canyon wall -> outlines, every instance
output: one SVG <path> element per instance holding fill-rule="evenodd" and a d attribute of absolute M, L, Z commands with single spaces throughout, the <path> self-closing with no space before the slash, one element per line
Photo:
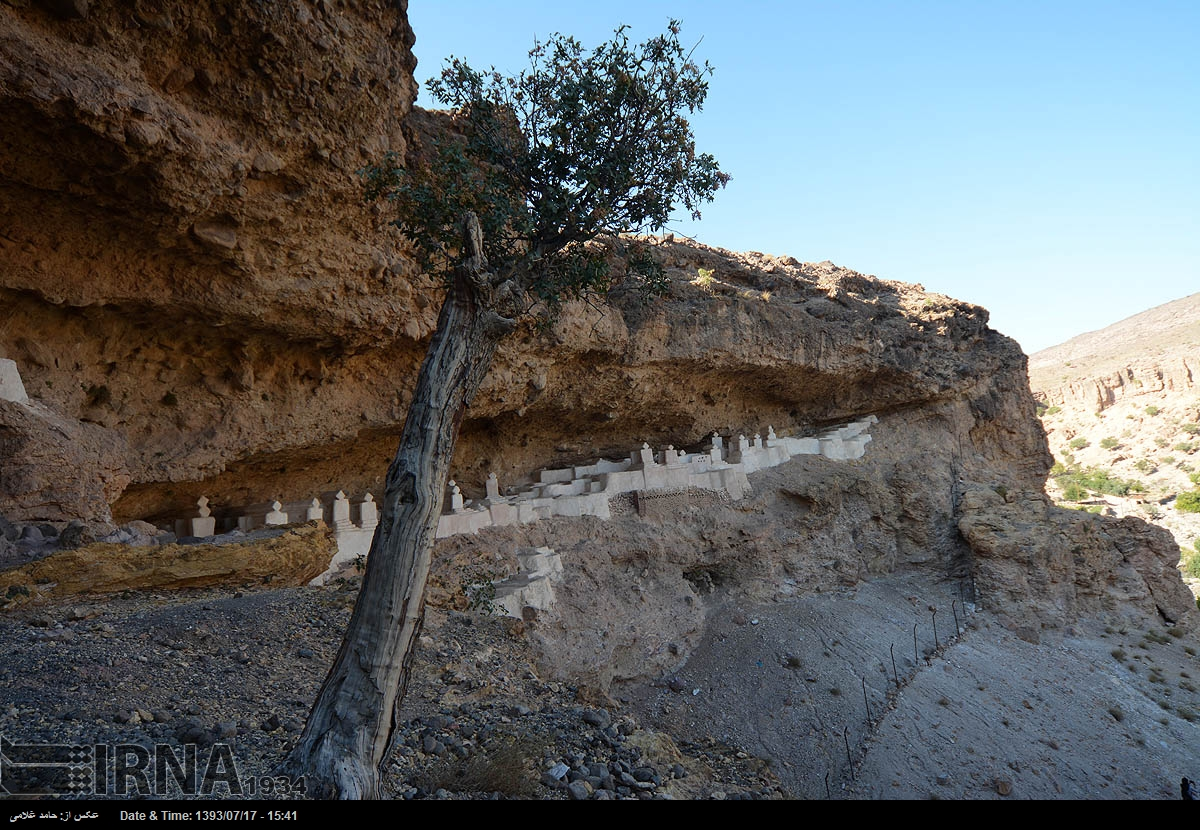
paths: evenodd
<path fill-rule="evenodd" d="M 1134 315 L 1098 331 L 1086 333 L 1039 352 L 1030 358 L 1030 382 L 1038 397 L 1049 405 L 1070 406 L 1091 412 L 1099 412 L 1121 401 L 1135 403 L 1141 398 L 1142 406 L 1160 404 L 1164 398 L 1196 399 L 1200 390 L 1200 294 L 1194 294 Z"/>
<path fill-rule="evenodd" d="M 9 3 L 0 7 L 0 357 L 15 360 L 33 404 L 85 430 L 104 459 L 38 467 L 40 491 L 70 493 L 64 481 L 87 467 L 115 521 L 188 516 L 200 494 L 209 497 L 217 516 L 265 496 L 295 501 L 332 489 L 379 490 L 438 309 L 441 288 L 416 268 L 380 206 L 363 204 L 357 170 L 388 150 L 404 157 L 438 130 L 438 117 L 414 109 L 412 38 L 404 2 Z M 489 471 L 507 484 L 529 479 L 537 469 L 623 456 L 642 440 L 692 451 L 713 431 L 794 434 L 874 414 L 893 448 L 877 473 L 802 483 L 776 500 L 835 522 L 856 575 L 920 561 L 969 572 L 974 551 L 959 530 L 968 489 L 1039 494 L 1051 463 L 1018 345 L 989 328 L 983 308 L 836 266 L 752 253 L 738 254 L 667 238 L 648 241 L 671 281 L 668 296 L 652 301 L 619 285 L 605 305 L 573 304 L 550 331 L 523 329 L 507 340 L 464 422 L 452 473 L 468 496 L 480 496 Z M 20 500 L 14 486 L 0 496 L 0 512 L 22 520 L 64 520 L 84 515 L 84 499 Z M 0 422 L 0 447 L 14 456 L 32 441 L 74 443 L 44 423 L 13 415 Z M 754 566 L 755 535 L 718 545 L 756 573 L 774 573 L 770 558 Z M 781 561 L 819 554 L 820 536 L 783 533 Z M 1019 613 L 1021 598 L 981 584 L 980 591 Z M 680 574 L 724 562 L 687 558 L 675 564 Z M 626 240 L 611 240 L 612 263 L 619 278 Z M 997 506 L 976 498 L 971 511 L 997 514 Z"/>

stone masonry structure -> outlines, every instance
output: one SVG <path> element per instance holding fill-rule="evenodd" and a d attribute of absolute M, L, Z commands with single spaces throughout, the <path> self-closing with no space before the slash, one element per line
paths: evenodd
<path fill-rule="evenodd" d="M 769 427 L 765 439 L 757 433 L 751 440 L 740 434 L 727 448 L 723 437 L 714 431 L 707 452 L 689 454 L 670 446 L 657 453 L 645 443 L 621 461 L 600 460 L 590 465 L 541 470 L 535 484 L 502 495 L 494 472 L 487 477 L 485 498 L 476 503 L 465 500 L 456 482 L 449 481 L 448 511 L 440 519 L 436 538 L 475 533 L 486 527 L 526 524 L 557 516 L 610 518 L 610 499 L 631 492 L 641 501 L 687 493 L 691 489 L 710 491 L 738 501 L 751 491 L 748 474 L 781 464 L 798 455 L 820 455 L 833 460 L 861 459 L 871 438 L 866 430 L 878 419 L 872 415 L 812 437 L 780 437 Z M 236 528 L 243 531 L 292 522 L 322 520 L 332 528 L 339 549 L 328 571 L 315 581 L 320 582 L 368 553 L 378 520 L 378 509 L 370 492 L 355 504 L 342 490 L 303 502 L 270 502 L 248 507 L 236 521 Z M 176 535 L 209 536 L 217 531 L 207 497 L 200 498 L 197 517 L 175 522 Z"/>

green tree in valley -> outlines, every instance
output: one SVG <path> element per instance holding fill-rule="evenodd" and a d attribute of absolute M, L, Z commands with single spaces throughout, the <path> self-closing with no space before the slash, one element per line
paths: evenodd
<path fill-rule="evenodd" d="M 688 117 L 705 102 L 711 67 L 694 62 L 679 40 L 679 24 L 672 20 L 667 32 L 635 46 L 622 26 L 608 42 L 588 52 L 571 36 L 555 35 L 530 51 L 530 67 L 514 77 L 475 70 L 453 59 L 427 89 L 452 111 L 452 129 L 427 152 L 404 160 L 391 156 L 366 171 L 368 197 L 388 202 L 397 227 L 410 242 L 426 271 L 443 276 L 447 290 L 438 323 L 419 374 L 396 454 L 388 470 L 379 521 L 353 618 L 301 736 L 284 767 L 303 776 L 315 797 L 374 798 L 380 795 L 380 770 L 390 747 L 395 709 L 403 697 L 415 641 L 423 619 L 425 582 L 461 417 L 488 370 L 499 342 L 523 320 L 552 317 L 566 300 L 607 292 L 617 279 L 655 294 L 666 290 L 662 268 L 645 249 L 631 243 L 622 274 L 610 273 L 606 249 L 593 240 L 623 233 L 660 231 L 679 206 L 695 215 L 730 180 L 711 155 L 697 153 Z"/>

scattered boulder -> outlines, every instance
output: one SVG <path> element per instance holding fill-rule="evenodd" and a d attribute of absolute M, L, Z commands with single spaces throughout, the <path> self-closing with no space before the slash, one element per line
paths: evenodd
<path fill-rule="evenodd" d="M 0 400 L 0 473 L 0 510 L 10 522 L 57 521 L 62 522 L 78 519 L 90 525 L 109 525 L 111 521 L 110 505 L 131 481 L 125 462 L 128 451 L 126 438 L 117 432 L 98 425 L 67 418 L 36 402 L 22 404 Z"/>
<path fill-rule="evenodd" d="M 58 536 L 58 546 L 64 550 L 74 550 L 97 541 L 95 535 L 88 527 L 78 520 L 72 520 Z"/>

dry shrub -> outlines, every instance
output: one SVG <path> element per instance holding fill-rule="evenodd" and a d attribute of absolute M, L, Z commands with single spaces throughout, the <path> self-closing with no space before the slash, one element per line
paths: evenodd
<path fill-rule="evenodd" d="M 444 789 L 453 792 L 488 793 L 498 792 L 509 798 L 534 798 L 538 782 L 536 765 L 543 755 L 545 747 L 530 737 L 504 736 L 497 737 L 488 747 L 478 749 L 466 758 L 448 755 L 432 763 L 415 777 L 413 783 L 428 792 Z"/>

